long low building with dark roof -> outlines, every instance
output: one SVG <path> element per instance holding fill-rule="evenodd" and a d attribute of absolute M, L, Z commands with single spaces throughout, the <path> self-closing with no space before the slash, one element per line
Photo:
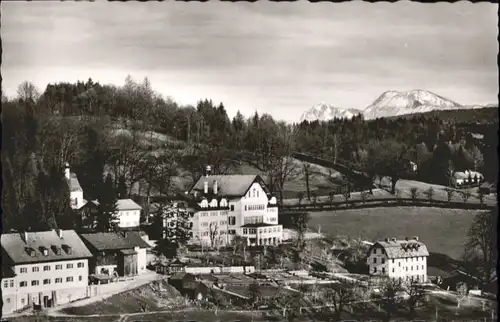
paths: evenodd
<path fill-rule="evenodd" d="M 369 272 L 371 276 L 385 276 L 403 281 L 415 280 L 421 282 L 427 282 L 427 258 L 429 255 L 426 245 L 420 241 L 417 236 L 410 238 L 406 238 L 403 240 L 398 240 L 394 238 L 378 241 L 371 246 L 368 252 L 367 261 L 369 268 Z"/>
<path fill-rule="evenodd" d="M 151 246 L 142 239 L 139 232 L 131 231 L 121 231 L 119 232 L 103 232 L 80 234 L 81 238 L 93 255 L 89 262 L 89 270 L 91 277 L 100 280 L 118 277 L 134 276 L 146 272 L 146 251 Z"/>
<path fill-rule="evenodd" d="M 29 307 L 39 306 L 44 307 L 51 307 L 79 299 L 88 297 L 88 261 L 93 255 L 74 230 L 50 230 L 52 231 L 7 233 L 1 235 L 2 257 L 2 269 L 3 273 L 1 286 L 3 302 L 2 313 L 6 314 Z"/>

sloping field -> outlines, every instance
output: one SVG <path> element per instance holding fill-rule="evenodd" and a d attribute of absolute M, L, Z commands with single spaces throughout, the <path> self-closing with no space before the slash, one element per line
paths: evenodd
<path fill-rule="evenodd" d="M 85 306 L 65 308 L 61 310 L 64 314 L 77 315 L 110 314 L 117 314 L 153 311 L 174 308 L 182 308 L 184 304 L 184 300 L 181 294 L 164 280 L 156 281 L 128 291 L 114 295 L 99 302 L 96 302 Z"/>
<path fill-rule="evenodd" d="M 467 232 L 472 223 L 474 216 L 481 211 L 471 210 L 407 207 L 389 207 L 387 208 L 379 208 L 343 210 L 323 212 L 316 212 L 310 213 L 309 227 L 315 231 L 320 224 L 322 233 L 327 234 L 362 238 L 370 241 L 393 237 L 398 238 L 417 236 L 426 244 L 430 252 L 434 252 L 446 254 L 455 259 L 459 258 L 463 250 Z"/>

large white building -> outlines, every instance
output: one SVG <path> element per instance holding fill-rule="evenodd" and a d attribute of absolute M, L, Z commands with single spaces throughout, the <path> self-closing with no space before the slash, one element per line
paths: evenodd
<path fill-rule="evenodd" d="M 191 242 L 195 244 L 212 245 L 229 245 L 235 236 L 240 236 L 246 240 L 248 245 L 279 245 L 283 239 L 283 227 L 278 222 L 278 207 L 276 198 L 272 196 L 261 177 L 257 175 L 210 175 L 207 167 L 207 175 L 200 177 L 188 194 L 194 204 L 194 214 L 191 219 L 193 236 Z"/>
<path fill-rule="evenodd" d="M 376 242 L 370 248 L 368 252 L 367 261 L 369 268 L 369 274 L 373 276 L 385 276 L 403 281 L 408 281 L 412 280 L 422 282 L 427 282 L 427 258 L 429 254 L 426 246 L 416 236 L 412 238 L 405 238 L 405 240 L 398 240 L 394 238 Z"/>
<path fill-rule="evenodd" d="M 74 230 L 53 230 L 51 231 L 15 233 L 6 233 L 1 235 L 2 259 L 2 269 L 3 273 L 1 286 L 3 302 L 2 313 L 6 314 L 36 305 L 44 307 L 50 307 L 83 298 L 88 297 L 88 260 L 93 256 Z"/>

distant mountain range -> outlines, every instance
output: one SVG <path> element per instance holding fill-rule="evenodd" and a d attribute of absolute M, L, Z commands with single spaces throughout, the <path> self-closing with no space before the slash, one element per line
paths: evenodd
<path fill-rule="evenodd" d="M 429 91 L 421 90 L 406 91 L 408 92 L 389 91 L 385 92 L 364 110 L 350 109 L 345 109 L 322 103 L 315 105 L 309 110 L 302 114 L 300 121 L 306 120 L 311 121 L 317 120 L 322 121 L 326 121 L 335 118 L 351 118 L 358 114 L 362 114 L 365 119 L 372 119 L 384 117 L 391 117 L 440 110 L 446 110 L 469 109 L 489 107 L 497 107 L 499 104 L 477 105 L 467 106 L 459 104 Z"/>

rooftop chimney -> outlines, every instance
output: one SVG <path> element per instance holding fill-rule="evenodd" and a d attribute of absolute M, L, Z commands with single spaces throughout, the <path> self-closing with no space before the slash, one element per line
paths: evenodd
<path fill-rule="evenodd" d="M 208 183 L 206 180 L 204 183 L 204 194 L 208 194 Z"/>
<path fill-rule="evenodd" d="M 389 238 L 385 238 L 385 242 L 389 242 Z"/>
<path fill-rule="evenodd" d="M 392 238 L 391 240 L 392 242 L 396 242 L 396 238 Z"/>
<path fill-rule="evenodd" d="M 218 193 L 218 184 L 217 180 L 214 180 L 213 183 L 213 193 L 216 194 Z"/>
<path fill-rule="evenodd" d="M 66 179 L 69 180 L 70 178 L 70 167 L 68 162 L 65 163 L 65 168 L 64 170 Z"/>
<path fill-rule="evenodd" d="M 28 235 L 26 231 L 25 231 L 21 233 L 21 237 L 25 243 L 27 243 Z"/>
<path fill-rule="evenodd" d="M 405 240 L 408 241 L 410 239 L 407 237 L 405 237 Z"/>
<path fill-rule="evenodd" d="M 419 240 L 418 236 L 413 236 L 413 239 L 417 241 Z"/>
<path fill-rule="evenodd" d="M 206 177 L 208 177 L 210 175 L 211 171 L 211 167 L 212 166 L 208 165 L 206 167 Z"/>

